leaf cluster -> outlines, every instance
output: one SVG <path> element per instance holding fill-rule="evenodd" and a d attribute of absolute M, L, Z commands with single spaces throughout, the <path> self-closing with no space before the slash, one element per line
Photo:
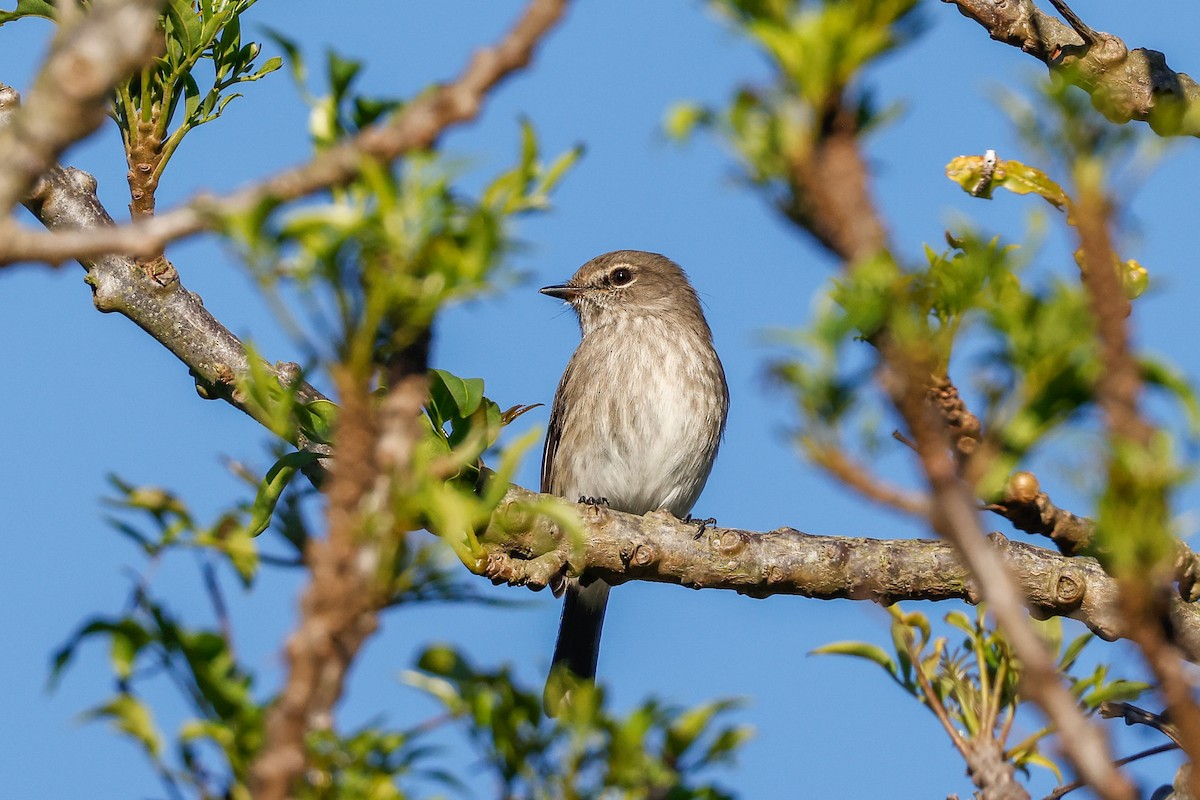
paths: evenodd
<path fill-rule="evenodd" d="M 436 698 L 453 718 L 464 722 L 472 744 L 499 785 L 502 796 L 547 800 L 580 800 L 607 797 L 719 800 L 732 796 L 702 776 L 716 767 L 731 762 L 751 731 L 723 719 L 737 704 L 731 701 L 717 701 L 686 710 L 667 707 L 651 699 L 621 717 L 606 709 L 603 689 L 586 682 L 572 688 L 573 701 L 556 720 L 543 713 L 541 692 L 521 687 L 507 668 L 493 671 L 476 668 L 465 656 L 448 646 L 432 646 L 419 657 L 417 670 L 406 673 L 406 680 Z"/>
<path fill-rule="evenodd" d="M 242 42 L 241 17 L 257 0 L 168 0 L 161 21 L 164 38 L 163 55 L 117 88 L 112 112 L 124 138 L 132 168 L 146 171 L 155 183 L 188 131 L 218 118 L 230 102 L 241 95 L 230 90 L 241 84 L 257 81 L 282 67 L 282 59 L 276 56 L 256 65 L 262 46 L 256 42 Z M 211 64 L 212 76 L 201 80 L 197 67 L 202 61 Z"/>
<path fill-rule="evenodd" d="M 1023 771 L 1035 765 L 1051 769 L 1061 781 L 1061 771 L 1041 749 L 1041 743 L 1054 732 L 1049 726 L 1038 727 L 1018 741 L 1010 742 L 1018 714 L 1029 709 L 1029 703 L 1019 692 L 1023 668 L 1005 637 L 989 625 L 983 605 L 977 607 L 973 618 L 962 611 L 952 611 L 944 617 L 945 624 L 963 636 L 953 645 L 949 636 L 934 636 L 928 617 L 920 612 L 906 612 L 898 606 L 890 606 L 892 653 L 872 643 L 844 641 L 818 647 L 814 653 L 848 655 L 879 665 L 898 686 L 932 710 L 945 723 L 953 727 L 947 732 L 967 743 L 984 738 L 997 740 L 1006 758 Z M 1056 662 L 1057 671 L 1068 681 L 1070 691 L 1086 714 L 1094 714 L 1104 702 L 1134 700 L 1149 688 L 1149 684 L 1110 677 L 1107 665 L 1099 663 L 1089 672 L 1080 672 L 1078 658 L 1095 636 L 1088 631 L 1064 644 L 1061 619 L 1054 618 L 1035 623 Z"/>

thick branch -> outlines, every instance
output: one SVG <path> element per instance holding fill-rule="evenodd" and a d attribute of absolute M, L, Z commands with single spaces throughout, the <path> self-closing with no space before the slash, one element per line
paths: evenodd
<path fill-rule="evenodd" d="M 319 153 L 311 162 L 290 169 L 223 198 L 197 197 L 186 205 L 144 221 L 100 230 L 56 232 L 49 234 L 22 229 L 11 231 L 6 240 L 0 240 L 0 265 L 17 260 L 59 261 L 116 253 L 152 258 L 168 243 L 215 226 L 220 216 L 237 214 L 305 196 L 349 181 L 357 175 L 365 158 L 390 162 L 407 153 L 432 147 L 448 127 L 476 118 L 488 93 L 507 76 L 527 65 L 537 44 L 564 12 L 568 0 L 532 0 L 519 20 L 498 45 L 478 51 L 458 80 L 438 87 L 411 102 L 389 120 L 366 129 L 352 139 Z"/>
<path fill-rule="evenodd" d="M 993 39 L 1018 48 L 1040 60 L 1053 70 L 1065 72 L 1092 96 L 1093 105 L 1114 122 L 1145 121 L 1160 135 L 1200 136 L 1200 86 L 1186 74 L 1170 69 L 1162 52 L 1140 48 L 1130 51 L 1122 40 L 1110 34 L 1092 31 L 1080 22 L 1073 28 L 1039 9 L 1033 0 L 1011 0 L 1002 4 L 991 0 L 941 0 L 957 7 L 963 15 L 978 22 Z"/>
<path fill-rule="evenodd" d="M 163 40 L 157 22 L 163 0 L 95 0 L 86 13 L 67 14 L 61 23 L 47 57 L 22 107 L 16 110 L 17 96 L 13 89 L 0 84 L 0 114 L 10 118 L 0 129 L 0 215 L 3 219 L 66 147 L 96 130 L 105 119 L 109 95 L 115 85 L 155 55 Z"/>
<path fill-rule="evenodd" d="M 158 274 L 150 274 L 129 257 L 112 255 L 82 260 L 97 308 L 104 312 L 117 312 L 127 317 L 175 354 L 191 371 L 201 395 L 210 399 L 223 399 L 265 424 L 275 424 L 269 410 L 258 406 L 237 388 L 238 379 L 250 372 L 251 364 L 243 343 L 205 308 L 200 297 L 183 287 L 174 269 Z M 44 174 L 24 204 L 50 230 L 102 230 L 114 224 L 97 197 L 95 178 L 78 170 L 55 167 Z M 284 385 L 292 385 L 298 369 L 294 363 L 262 366 Z M 303 403 L 326 399 L 318 390 L 302 382 L 296 387 L 297 399 Z M 303 440 L 297 430 L 274 430 L 297 445 L 324 452 L 328 449 Z"/>
<path fill-rule="evenodd" d="M 479 570 L 495 581 L 541 589 L 561 574 L 586 572 L 613 584 L 636 580 L 671 583 L 694 588 L 724 589 L 755 597 L 798 595 L 822 600 L 841 599 L 867 600 L 886 605 L 900 601 L 959 599 L 974 603 L 982 598 L 967 569 L 950 543 L 928 540 L 895 540 L 813 535 L 785 527 L 768 533 L 712 526 L 697 538 L 695 525 L 658 512 L 641 517 L 594 506 L 578 506 L 584 522 L 584 541 L 572 543 L 549 519 L 526 510 L 537 494 L 512 486 L 482 537 L 489 559 Z M 1070 557 L 993 533 L 987 539 L 993 552 L 1002 558 L 1016 578 L 1032 612 L 1039 617 L 1066 616 L 1080 621 L 1105 640 L 1125 637 L 1117 604 L 1117 584 L 1092 558 Z M 1173 598 L 1169 614 L 1177 642 L 1190 659 L 1200 664 L 1200 608 Z"/>

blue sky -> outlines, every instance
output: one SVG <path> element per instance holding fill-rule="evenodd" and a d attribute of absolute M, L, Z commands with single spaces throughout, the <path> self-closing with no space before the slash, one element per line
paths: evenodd
<path fill-rule="evenodd" d="M 681 99 L 719 105 L 740 85 L 768 75 L 760 57 L 697 2 L 580 3 L 544 45 L 530 71 L 501 86 L 478 122 L 446 137 L 443 150 L 463 158 L 469 187 L 506 166 L 516 150 L 519 118 L 530 118 L 548 155 L 583 142 L 587 153 L 556 194 L 553 212 L 522 222 L 509 280 L 494 295 L 457 306 L 440 318 L 435 365 L 487 380 L 488 394 L 503 406 L 549 401 L 578 335 L 573 318 L 535 289 L 567 278 L 581 263 L 608 249 L 633 248 L 663 252 L 684 265 L 701 295 L 730 381 L 732 405 L 726 441 L 697 511 L 732 526 L 765 531 L 785 524 L 813 533 L 891 538 L 925 534 L 919 526 L 874 508 L 804 464 L 788 441 L 795 422 L 787 396 L 766 380 L 771 330 L 805 325 L 835 266 L 738 179 L 734 162 L 716 141 L 703 135 L 681 148 L 659 132 L 665 108 Z M 89 647 L 55 693 L 45 691 L 50 655 L 84 617 L 119 609 L 141 557 L 103 522 L 106 473 L 179 491 L 203 518 L 245 495 L 223 464 L 226 455 L 266 467 L 266 432 L 226 405 L 198 400 L 184 366 L 125 319 L 96 313 L 78 267 L 18 267 L 0 272 L 0 364 L 4 364 L 8 455 L 0 490 L 6 512 L 0 531 L 0 580 L 7 654 L 0 661 L 0 776 L 10 797 L 160 797 L 160 788 L 134 748 L 77 716 L 110 691 L 105 652 Z M 729 593 L 640 584 L 619 587 L 610 606 L 599 670 L 620 709 L 651 693 L 684 705 L 723 695 L 748 698 L 738 717 L 758 730 L 739 763 L 722 781 L 745 797 L 936 796 L 971 793 L 962 765 L 933 718 L 866 664 L 806 653 L 839 638 L 886 641 L 886 613 L 871 604 L 780 597 L 756 601 Z M 997 85 L 1023 90 L 1042 74 L 1036 61 L 996 42 L 945 3 L 924 2 L 925 34 L 868 76 L 881 101 L 903 103 L 898 120 L 870 142 L 878 195 L 901 254 L 919 260 L 923 243 L 940 247 L 947 224 L 964 217 L 1011 240 L 1020 240 L 1036 201 L 1003 194 L 990 203 L 970 199 L 942 175 L 950 157 L 997 148 L 1001 156 L 1030 160 L 991 98 Z M 266 25 L 299 42 L 315 65 L 327 47 L 364 61 L 363 91 L 400 97 L 458 72 L 474 46 L 494 40 L 520 10 L 517 1 L 338 3 L 261 1 L 249 16 L 248 37 Z M 396 678 L 424 645 L 437 639 L 460 642 L 479 664 L 510 663 L 525 680 L 540 682 L 549 660 L 559 608 L 548 595 L 496 588 L 498 596 L 529 601 L 521 611 L 421 607 L 388 615 L 354 673 L 340 719 L 351 725 L 379 716 L 411 723 L 433 708 Z M 1122 252 L 1148 267 L 1154 287 L 1137 305 L 1133 326 L 1139 344 L 1200 376 L 1200 357 L 1195 348 L 1194 177 L 1200 164 L 1192 140 L 1171 147 L 1159 168 L 1136 186 Z M 306 158 L 305 108 L 284 72 L 247 88 L 221 120 L 190 135 L 163 178 L 158 207 L 168 208 L 199 190 L 227 190 Z M 299 357 L 229 249 L 204 236 L 168 250 L 184 281 L 225 324 L 275 361 Z M 1200 8 L 1158 0 L 1135 4 L 1095 0 L 1075 8 L 1091 26 L 1165 53 L 1175 70 L 1200 71 L 1194 39 Z M 278 682 L 282 637 L 295 619 L 296 576 L 267 575 L 252 596 L 229 584 L 240 653 L 257 668 L 262 692 Z M 127 201 L 120 142 L 111 124 L 63 159 L 97 175 L 109 212 L 123 218 Z M 27 90 L 50 26 L 35 21 L 0 27 L 0 81 Z M 1052 497 L 1084 514 L 1091 506 L 1074 469 L 1088 458 L 1087 442 L 1065 441 L 1038 464 Z M 164 563 L 152 580 L 180 613 L 203 621 L 209 614 L 191 564 Z M 1065 276 L 1073 266 L 1059 236 L 1052 234 L 1035 268 Z M 877 466 L 898 482 L 912 483 L 912 463 L 900 447 L 880 453 Z M 1176 510 L 1190 533 L 1198 498 L 1194 486 L 1180 496 Z M 1120 730 L 1121 755 L 1159 741 Z M 545 425 L 547 407 L 524 416 L 514 434 Z M 1142 773 L 1168 781 L 1170 757 L 1157 757 Z M 537 488 L 536 457 L 524 464 L 517 482 Z M 1125 645 L 1106 649 L 1127 662 Z"/>

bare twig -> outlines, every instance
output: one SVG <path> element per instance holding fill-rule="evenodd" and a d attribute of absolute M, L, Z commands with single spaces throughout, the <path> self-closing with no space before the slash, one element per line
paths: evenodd
<path fill-rule="evenodd" d="M 59 154 L 69 145 L 95 131 L 105 119 L 109 93 L 117 83 L 155 55 L 163 40 L 157 22 L 163 0 L 95 0 L 85 13 L 67 14 L 62 20 L 47 57 L 24 103 L 17 110 L 15 90 L 0 84 L 0 116 L 8 117 L 0 127 L 0 219 L 7 219 L 10 210 L 23 198 L 41 174 L 54 164 Z"/>
<path fill-rule="evenodd" d="M 1067 21 L 1075 32 L 1081 37 L 1086 44 L 1093 44 L 1100 40 L 1100 35 L 1084 23 L 1080 17 L 1062 0 L 1049 0 L 1056 9 Z"/>
<path fill-rule="evenodd" d="M 1179 749 L 1178 744 L 1171 743 L 1150 748 L 1117 760 L 1116 765 L 1121 766 L 1155 755 Z M 1044 800 L 1057 800 L 1071 792 L 1086 786 L 1083 781 L 1074 781 L 1055 788 L 1051 793 L 1045 796 Z"/>
<path fill-rule="evenodd" d="M 311 162 L 289 169 L 225 197 L 200 196 L 183 206 L 131 224 L 99 230 L 42 233 L 23 229 L 11 231 L 0 243 L 0 264 L 23 260 L 55 262 L 118 253 L 152 258 L 168 243 L 215 226 L 224 215 L 235 215 L 268 205 L 300 198 L 348 181 L 359 173 L 365 158 L 390 162 L 407 153 L 432 147 L 448 127 L 476 118 L 489 92 L 507 76 L 526 66 L 536 45 L 563 13 L 568 0 L 531 0 L 520 20 L 496 46 L 479 50 L 458 79 L 442 85 L 413 100 L 391 119 L 366 129 L 352 139 L 321 152 Z"/>
<path fill-rule="evenodd" d="M 947 376 L 933 376 L 927 390 L 930 401 L 940 414 L 946 425 L 957 459 L 964 464 L 978 450 L 981 439 L 981 425 L 979 419 L 967 406 L 956 387 Z"/>
<path fill-rule="evenodd" d="M 1004 496 L 999 502 L 986 505 L 984 509 L 998 514 L 1009 520 L 1016 529 L 1032 534 L 1049 537 L 1065 555 L 1093 554 L 1094 521 L 1077 515 L 1057 506 L 1041 488 L 1037 478 L 1031 472 L 1017 472 L 1008 480 Z M 1188 603 L 1200 599 L 1200 557 L 1182 542 L 1177 542 L 1174 575 L 1181 595 Z"/>
<path fill-rule="evenodd" d="M 227 605 L 219 581 L 216 570 L 211 560 L 204 559 L 201 564 L 201 572 L 206 594 L 208 595 L 226 649 L 233 660 L 237 660 L 232 627 Z"/>
<path fill-rule="evenodd" d="M 1176 747 L 1182 746 L 1180 739 L 1178 726 L 1169 722 L 1164 714 L 1157 714 L 1125 702 L 1107 702 L 1100 705 L 1099 712 L 1102 717 L 1109 719 L 1122 719 L 1128 726 L 1141 725 L 1153 728 L 1172 740 Z"/>
<path fill-rule="evenodd" d="M 1086 552 L 1091 544 L 1094 533 L 1094 522 L 1057 507 L 1041 488 L 1037 478 L 1031 472 L 1017 472 L 1009 480 L 1005 489 L 1005 495 L 1000 502 L 986 506 L 985 510 L 991 511 L 1008 519 L 1019 531 L 1049 537 L 1065 555 L 1071 555 Z"/>
<path fill-rule="evenodd" d="M 803 444 L 812 462 L 822 467 L 846 486 L 857 491 L 865 497 L 902 512 L 921 517 L 927 516 L 929 507 L 928 498 L 917 492 L 911 492 L 889 484 L 877 475 L 873 474 L 866 466 L 855 461 L 848 452 L 837 445 L 814 441 Z"/>

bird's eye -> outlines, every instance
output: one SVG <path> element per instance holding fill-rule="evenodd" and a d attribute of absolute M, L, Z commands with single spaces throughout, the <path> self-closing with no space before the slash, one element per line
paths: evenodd
<path fill-rule="evenodd" d="M 614 285 L 619 286 L 623 286 L 629 284 L 633 279 L 633 275 L 630 269 L 623 267 L 619 267 L 611 272 L 611 280 Z"/>

